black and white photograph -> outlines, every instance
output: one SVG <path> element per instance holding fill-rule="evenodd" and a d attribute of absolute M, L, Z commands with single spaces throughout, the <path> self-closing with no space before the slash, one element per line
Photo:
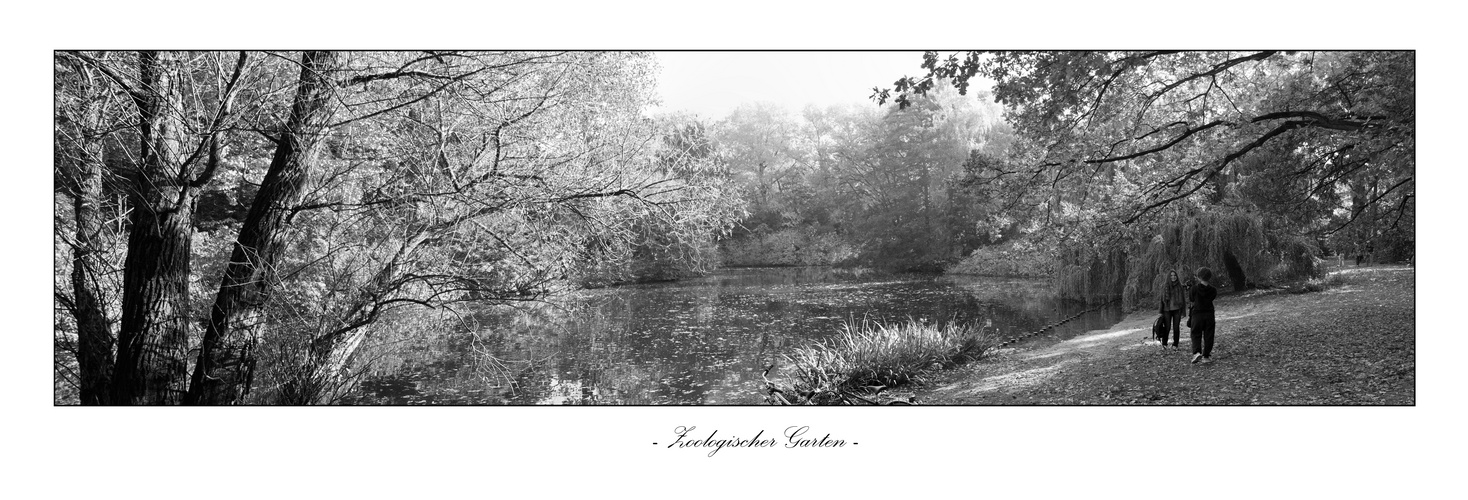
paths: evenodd
<path fill-rule="evenodd" d="M 1015 498 L 1450 497 L 1464 441 L 1457 302 L 1458 198 L 1463 72 L 1449 10 L 1425 2 L 1025 3 L 738 2 L 216 3 L 159 0 L 83 2 L 14 8 L 6 128 L 12 152 L 5 261 L 15 278 L 5 297 L 16 343 L 0 366 L 15 403 L 7 414 L 6 491 L 17 498 L 688 498 Z"/>
<path fill-rule="evenodd" d="M 1385 50 L 820 52 L 578 51 L 61 51 L 55 52 L 55 405 L 1411 405 L 1415 403 L 1416 104 L 1414 52 Z M 776 84 L 753 88 L 744 75 L 762 71 L 783 76 Z"/>

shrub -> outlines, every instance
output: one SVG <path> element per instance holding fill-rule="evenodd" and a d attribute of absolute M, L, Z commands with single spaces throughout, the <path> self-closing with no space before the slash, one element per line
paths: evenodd
<path fill-rule="evenodd" d="M 1031 242 L 1020 240 L 998 245 L 981 247 L 973 251 L 969 256 L 945 269 L 945 273 L 988 276 L 1040 278 L 1052 276 L 1054 259 L 1050 252 L 1043 251 Z"/>
<path fill-rule="evenodd" d="M 849 261 L 856 256 L 855 250 L 838 235 L 820 231 L 807 227 L 781 229 L 773 231 L 757 230 L 742 237 L 723 241 L 723 263 L 732 266 L 760 266 L 769 265 L 792 266 L 831 265 Z"/>
<path fill-rule="evenodd" d="M 1322 277 L 1309 279 L 1305 281 L 1298 286 L 1290 288 L 1290 292 L 1299 294 L 1306 293 L 1320 292 L 1344 284 L 1344 280 L 1339 273 L 1331 273 Z"/>

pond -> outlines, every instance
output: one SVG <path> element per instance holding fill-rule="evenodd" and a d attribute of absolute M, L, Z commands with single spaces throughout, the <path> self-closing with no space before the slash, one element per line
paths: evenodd
<path fill-rule="evenodd" d="M 577 292 L 551 302 L 512 307 L 486 307 L 469 315 L 465 328 L 424 334 L 375 348 L 365 357 L 373 360 L 356 391 L 343 402 L 351 404 L 679 404 L 702 405 L 763 404 L 761 372 L 770 365 L 783 365 L 782 355 L 795 347 L 836 335 L 844 322 L 865 318 L 882 321 L 978 322 L 1005 335 L 1031 331 L 1089 308 L 1084 304 L 1054 300 L 1043 280 L 882 273 L 819 267 L 725 269 L 709 276 L 665 283 L 630 285 Z M 1054 342 L 1119 322 L 1123 313 L 1114 305 L 1091 312 L 1019 345 Z"/>

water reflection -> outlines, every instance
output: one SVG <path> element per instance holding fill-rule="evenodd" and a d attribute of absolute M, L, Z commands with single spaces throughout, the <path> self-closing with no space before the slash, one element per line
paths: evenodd
<path fill-rule="evenodd" d="M 369 374 L 347 403 L 364 404 L 759 404 L 760 372 L 795 346 L 834 335 L 846 319 L 904 320 L 981 322 L 1003 334 L 1029 332 L 1087 308 L 1083 304 L 1063 303 L 1050 298 L 1045 282 L 1032 280 L 880 274 L 825 268 L 761 268 L 726 270 L 710 276 L 676 282 L 626 286 L 580 292 L 551 304 L 487 308 L 474 313 L 469 327 L 427 335 L 372 350 Z M 1085 315 L 1027 342 L 1052 342 L 1119 322 L 1121 311 L 1113 307 Z"/>

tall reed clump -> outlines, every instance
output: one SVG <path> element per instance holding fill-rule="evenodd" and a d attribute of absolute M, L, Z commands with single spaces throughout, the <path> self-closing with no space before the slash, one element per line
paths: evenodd
<path fill-rule="evenodd" d="M 980 358 L 995 345 L 994 337 L 975 325 L 952 322 L 937 326 L 910 319 L 901 323 L 891 324 L 864 319 L 860 321 L 848 320 L 835 338 L 796 349 L 784 357 L 793 367 L 789 374 L 793 379 L 790 391 L 780 390 L 771 385 L 771 397 L 778 404 L 852 404 L 856 402 L 873 402 L 861 396 L 886 388 L 919 380 L 922 373 L 935 368 L 948 367 Z"/>

